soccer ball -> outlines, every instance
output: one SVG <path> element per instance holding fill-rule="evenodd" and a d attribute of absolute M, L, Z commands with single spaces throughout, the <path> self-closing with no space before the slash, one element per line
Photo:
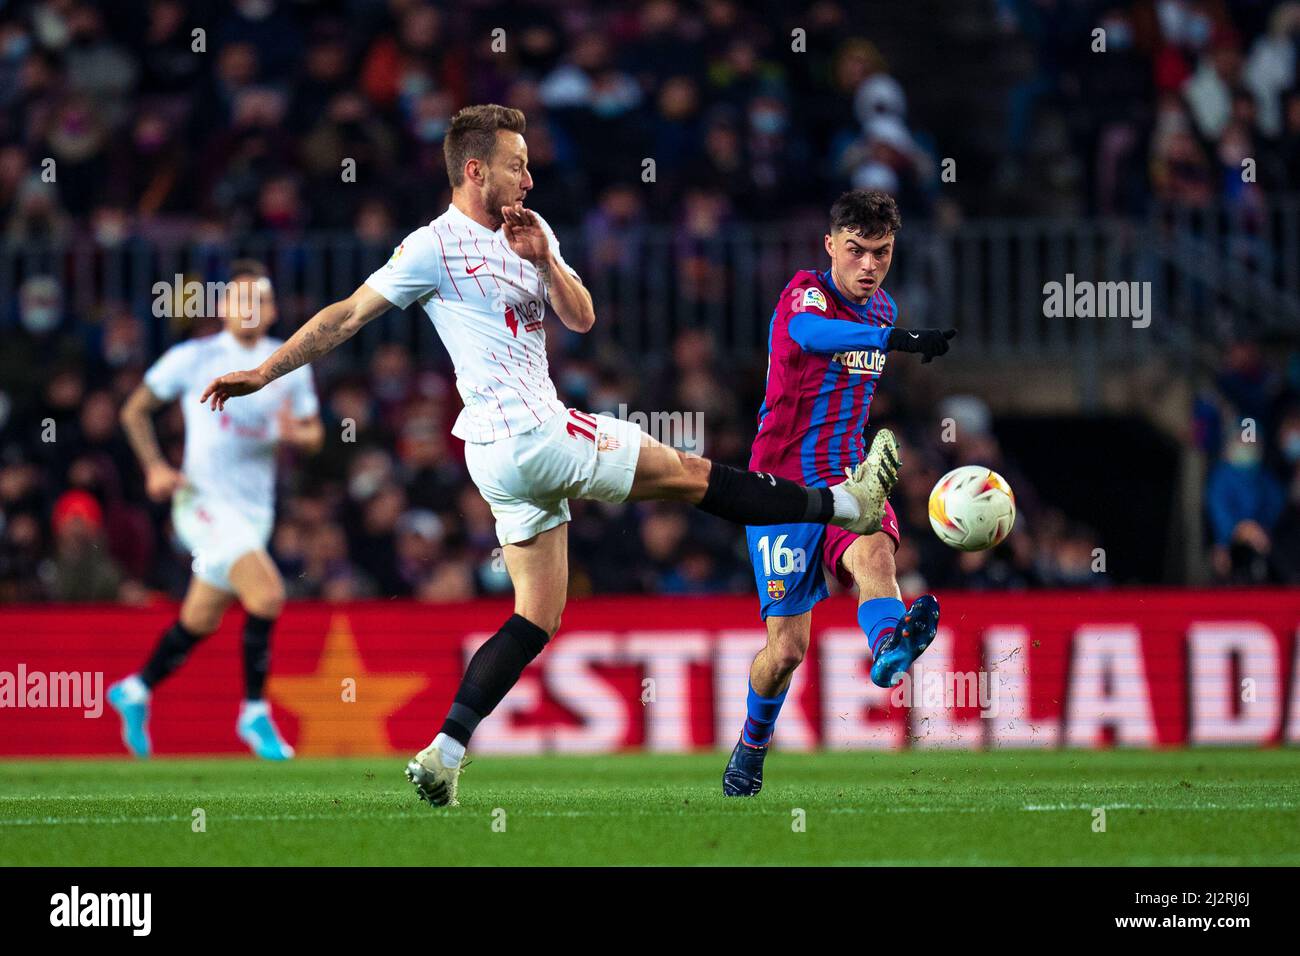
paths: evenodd
<path fill-rule="evenodd" d="M 1012 529 L 1016 515 L 1014 495 L 1009 485 L 1000 475 L 985 467 L 969 465 L 951 470 L 937 482 L 929 497 L 929 519 L 936 534 L 945 544 L 962 551 L 979 551 L 994 547 L 1005 539 Z"/>

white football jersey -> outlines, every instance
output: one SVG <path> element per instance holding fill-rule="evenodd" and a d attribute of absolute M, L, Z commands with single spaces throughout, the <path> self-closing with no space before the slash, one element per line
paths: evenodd
<path fill-rule="evenodd" d="M 283 343 L 265 336 L 248 348 L 226 331 L 187 341 L 170 348 L 147 372 L 143 382 L 155 396 L 165 401 L 180 400 L 185 426 L 183 474 L 200 494 L 213 496 L 238 509 L 255 522 L 269 520 L 274 510 L 275 451 L 279 436 L 278 412 L 287 403 L 293 416 L 301 418 L 318 414 L 319 406 L 309 367 L 303 366 L 275 380 L 257 392 L 228 400 L 223 411 L 212 411 L 198 400 L 207 384 L 222 374 L 257 367 Z"/>
<path fill-rule="evenodd" d="M 457 384 L 464 406 L 453 427 L 453 435 L 477 445 L 525 433 L 565 411 L 549 375 L 543 322 L 548 294 L 533 265 L 515 254 L 506 242 L 503 229 L 489 230 L 451 205 L 444 214 L 408 235 L 385 264 L 367 279 L 365 283 L 400 309 L 418 300 L 432 321 L 453 362 Z M 558 242 L 548 224 L 538 216 L 557 262 L 576 276 L 560 255 Z"/>

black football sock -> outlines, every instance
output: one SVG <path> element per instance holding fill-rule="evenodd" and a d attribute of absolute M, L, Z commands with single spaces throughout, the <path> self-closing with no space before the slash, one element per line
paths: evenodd
<path fill-rule="evenodd" d="M 244 671 L 246 692 L 245 700 L 256 701 L 262 698 L 270 663 L 270 634 L 276 620 L 256 616 L 251 613 L 247 615 L 242 637 Z"/>
<path fill-rule="evenodd" d="M 798 523 L 828 523 L 834 515 L 833 495 L 829 488 L 805 487 L 795 482 L 765 473 L 745 471 L 714 462 L 710 470 L 708 486 L 704 497 L 697 507 L 706 512 L 743 525 L 764 525 Z"/>
<path fill-rule="evenodd" d="M 545 647 L 549 637 L 544 630 L 518 614 L 513 614 L 500 630 L 479 648 L 470 661 L 440 732 L 466 745 L 480 721 L 492 711 L 518 680 L 524 669 Z"/>
<path fill-rule="evenodd" d="M 182 665 L 194 647 L 202 640 L 203 636 L 190 633 L 178 620 L 162 635 L 154 650 L 139 674 L 140 678 L 147 687 L 152 688 Z"/>

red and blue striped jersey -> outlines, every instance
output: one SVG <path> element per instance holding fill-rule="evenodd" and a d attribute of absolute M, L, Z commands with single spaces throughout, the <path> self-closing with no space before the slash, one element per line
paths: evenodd
<path fill-rule="evenodd" d="M 845 298 L 835 286 L 829 272 L 801 270 L 789 281 L 772 315 L 769 333 L 769 360 L 764 401 L 758 415 L 758 430 L 752 449 L 749 469 L 769 473 L 811 486 L 826 486 L 844 481 L 844 471 L 859 464 L 867 454 L 864 436 L 872 397 L 885 363 L 887 337 L 897 318 L 897 304 L 882 288 L 861 306 Z"/>

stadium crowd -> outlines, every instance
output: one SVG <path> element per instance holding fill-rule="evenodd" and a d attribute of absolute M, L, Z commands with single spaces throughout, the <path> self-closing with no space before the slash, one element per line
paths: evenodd
<path fill-rule="evenodd" d="M 1031 73 L 1010 92 L 1006 182 L 1027 183 L 1038 201 L 1050 194 L 1046 178 L 1026 174 L 1034 164 L 1074 175 L 1055 176 L 1061 207 L 1104 215 L 1146 215 L 1153 200 L 1172 208 L 1223 211 L 1254 232 L 1269 199 L 1293 197 L 1300 185 L 1300 2 L 1280 0 L 998 0 L 1005 27 L 1030 41 L 1033 52 Z M 1300 582 L 1300 349 L 1282 341 L 1239 338 L 1220 350 L 1217 363 L 1197 389 L 1190 439 L 1205 460 L 1204 509 L 1213 576 L 1233 583 Z M 1094 48 L 1096 27 L 1104 30 L 1105 53 Z M 1235 254 L 1272 254 L 1242 246 Z"/>
<path fill-rule="evenodd" d="M 998 0 L 1007 29 L 1022 36 L 1032 47 L 1033 70 L 1011 91 L 1008 107 L 1008 154 L 1003 181 L 1022 184 L 1042 204 L 1055 192 L 1064 207 L 1111 215 L 1145 215 L 1152 201 L 1194 207 L 1257 208 L 1264 198 L 1300 189 L 1300 2 L 1282 0 Z M 1030 166 L 1052 171 L 1051 175 L 1026 175 Z M 1252 178 L 1243 177 L 1244 160 L 1253 160 Z"/>
<path fill-rule="evenodd" d="M 423 0 L 343 0 L 311 4 L 274 0 L 114 0 L 44 0 L 0 6 L 0 220 L 8 237 L 61 236 L 87 227 L 97 236 L 198 234 L 211 239 L 251 229 L 285 236 L 307 229 L 346 229 L 387 238 L 399 227 L 397 210 L 438 208 L 447 197 L 441 140 L 452 112 L 470 102 L 509 102 L 529 115 L 530 160 L 537 184 L 531 199 L 558 224 L 577 223 L 594 198 L 621 184 L 641 182 L 644 158 L 653 157 L 660 196 L 676 198 L 650 210 L 664 222 L 680 222 L 705 203 L 748 219 L 785 219 L 797 202 L 819 212 L 849 183 L 896 190 L 906 212 L 924 211 L 937 183 L 936 163 L 907 124 L 905 95 L 873 44 L 855 37 L 848 4 L 829 0 L 798 19 L 816 56 L 794 53 L 781 5 L 715 0 L 698 5 L 662 0 L 602 11 L 596 4 L 437 4 Z M 342 163 L 356 161 L 356 189 L 338 190 Z M 38 175 L 47 157 L 60 171 L 54 183 Z"/>
<path fill-rule="evenodd" d="M 490 512 L 465 473 L 462 447 L 447 431 L 458 407 L 452 379 L 442 370 L 417 366 L 400 344 L 375 348 L 363 370 L 318 374 L 328 439 L 319 456 L 281 462 L 278 520 L 270 547 L 293 596 L 335 600 L 398 595 L 439 602 L 508 590 Z M 0 364 L 3 381 L 27 383 L 0 396 L 0 600 L 118 600 L 137 603 L 182 592 L 190 572 L 173 536 L 168 507 L 147 501 L 142 477 L 118 425 L 118 410 L 148 364 L 141 321 L 121 312 L 109 323 L 94 352 L 79 352 L 75 340 L 52 330 L 40 337 L 26 327 L 9 339 Z M 886 377 L 873 403 L 873 421 L 895 428 L 902 438 L 907 466 L 895 500 L 905 540 L 897 558 L 904 587 L 913 592 L 928 586 L 1005 587 L 1100 585 L 1089 566 L 1095 536 L 1039 502 L 1030 482 L 1001 453 L 986 406 L 971 395 L 919 402 L 920 389 L 908 389 L 905 364 Z M 573 503 L 571 556 L 574 593 L 751 593 L 754 587 L 741 536 L 735 527 L 677 505 Z M 762 381 L 761 366 L 744 370 L 736 390 L 717 389 L 712 341 L 705 332 L 682 333 L 661 366 L 635 370 L 554 350 L 552 370 L 564 401 L 613 415 L 625 409 L 688 409 L 700 415 L 699 427 L 666 435 L 720 460 L 745 465 Z M 961 555 L 942 546 L 928 529 L 927 492 L 944 470 L 970 460 L 987 461 L 1016 487 L 1021 516 L 1018 531 L 997 553 Z M 184 428 L 174 402 L 158 418 L 159 435 L 167 455 L 179 466 Z M 954 420 L 956 442 L 944 443 L 931 424 L 946 417 Z"/>
<path fill-rule="evenodd" d="M 618 255 L 619 244 L 600 241 L 650 221 L 691 233 L 702 222 L 820 217 L 834 195 L 848 186 L 883 187 L 898 196 L 907 218 L 924 217 L 937 205 L 938 154 L 907 109 L 907 94 L 843 2 L 819 0 L 797 16 L 783 4 L 657 1 L 605 10 L 592 3 L 443 5 L 424 1 L 42 0 L 0 6 L 0 242 L 177 238 L 216 243 L 253 232 L 288 237 L 335 229 L 381 244 L 402 231 L 408 209 L 441 209 L 447 196 L 441 139 L 452 111 L 470 101 L 506 101 L 527 111 L 534 204 L 556 224 L 582 228 L 595 255 Z M 1011 95 L 1007 179 L 1016 181 L 1056 118 L 1068 117 L 1065 147 L 1086 169 L 1074 197 L 1099 212 L 1138 213 L 1151 196 L 1179 203 L 1240 202 L 1298 183 L 1297 4 L 1200 0 L 1120 3 L 1000 0 L 1006 26 L 1033 44 L 1035 70 Z M 151 503 L 117 425 L 117 409 L 155 355 L 142 317 L 117 301 L 96 302 L 94 327 L 70 312 L 53 279 L 29 278 L 0 312 L 0 600 L 147 599 L 180 592 L 189 572 L 174 546 L 166 508 Z M 330 440 L 321 456 L 285 463 L 273 551 L 294 596 L 334 599 L 396 595 L 443 601 L 508 589 L 487 507 L 467 480 L 458 443 L 447 434 L 458 399 L 446 368 L 420 365 L 393 343 L 373 349 L 361 367 L 327 363 L 317 370 Z M 1098 536 L 1041 501 L 1028 478 L 1001 454 L 988 411 L 975 396 L 899 400 L 908 375 L 900 361 L 882 381 L 871 422 L 899 430 L 909 459 L 896 505 L 905 535 L 898 559 L 904 587 L 1104 586 L 1089 566 Z M 574 504 L 574 592 L 752 592 L 754 584 L 736 529 L 676 507 Z M 593 410 L 690 409 L 702 412 L 707 455 L 744 465 L 762 383 L 763 357 L 718 389 L 707 333 L 685 331 L 653 368 L 627 368 L 556 339 L 552 370 L 564 400 Z M 997 552 L 959 556 L 929 534 L 924 499 L 945 469 L 974 459 L 996 466 L 1018 491 L 1018 532 Z M 1297 512 L 1262 478 L 1249 516 L 1212 516 L 1219 574 L 1238 578 L 1260 567 L 1236 544 L 1261 540 L 1244 520 L 1287 543 Z M 1263 467 L 1296 498 L 1295 415 L 1279 411 L 1266 420 Z M 1106 70 L 1087 70 L 1077 37 L 1101 23 L 1114 56 Z M 180 416 L 171 408 L 158 423 L 170 455 L 179 462 Z M 640 200 L 644 157 L 653 157 L 662 204 Z M 1260 161 L 1256 184 L 1223 174 L 1246 155 Z M 942 416 L 961 421 L 957 443 L 943 443 L 928 425 Z M 794 56 L 788 39 L 795 24 L 825 56 Z M 337 188 L 347 159 L 362 173 L 353 189 Z M 1216 463 L 1224 432 L 1204 438 Z"/>

